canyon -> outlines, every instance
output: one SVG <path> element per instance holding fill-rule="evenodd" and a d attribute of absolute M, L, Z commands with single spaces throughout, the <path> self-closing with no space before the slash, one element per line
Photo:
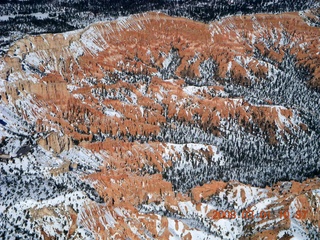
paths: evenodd
<path fill-rule="evenodd" d="M 305 11 L 274 14 L 257 14 L 229 16 L 209 23 L 205 23 L 155 12 L 148 12 L 121 18 L 114 21 L 94 23 L 83 29 L 55 34 L 28 35 L 13 43 L 0 60 L 0 94 L 1 164 L 0 236 L 5 239 L 15 232 L 23 239 L 37 238 L 48 239 L 246 239 L 316 239 L 319 233 L 320 187 L 320 141 L 320 81 L 319 28 L 312 23 L 319 20 L 319 8 Z M 255 218 L 250 220 L 241 218 L 241 211 L 251 209 L 257 216 L 262 211 L 271 212 L 270 219 Z M 228 210 L 237 212 L 237 218 L 213 219 L 214 210 Z M 299 209 L 307 212 L 304 220 L 293 217 Z M 289 211 L 289 218 L 281 218 L 274 212 Z"/>

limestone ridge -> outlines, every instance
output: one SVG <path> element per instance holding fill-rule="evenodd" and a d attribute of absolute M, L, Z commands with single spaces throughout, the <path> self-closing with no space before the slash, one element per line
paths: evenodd
<path fill-rule="evenodd" d="M 289 2 L 285 0 L 239 0 L 235 1 L 225 0 L 203 0 L 195 1 L 183 0 L 173 1 L 169 0 L 161 1 L 150 0 L 144 1 L 122 0 L 91 0 L 90 2 L 84 1 L 65 0 L 55 1 L 49 3 L 44 1 L 28 0 L 30 1 L 3 1 L 0 7 L 0 11 L 1 15 L 0 20 L 0 54 L 3 54 L 11 43 L 22 37 L 27 33 L 37 34 L 44 33 L 54 33 L 70 31 L 76 29 L 83 28 L 97 21 L 115 19 L 121 16 L 127 16 L 138 13 L 149 11 L 161 11 L 173 16 L 183 16 L 192 19 L 207 22 L 218 19 L 227 15 L 255 13 L 278 13 L 292 11 L 302 11 L 319 7 L 319 2 L 312 0 L 297 0 L 293 2 Z"/>

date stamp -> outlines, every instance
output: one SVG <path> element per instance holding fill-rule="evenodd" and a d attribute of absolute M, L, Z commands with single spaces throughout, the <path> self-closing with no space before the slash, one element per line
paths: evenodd
<path fill-rule="evenodd" d="M 283 210 L 275 211 L 271 210 L 267 211 L 262 210 L 260 211 L 254 211 L 249 209 L 245 209 L 237 213 L 235 210 L 213 210 L 212 213 L 212 218 L 216 220 L 223 219 L 234 219 L 238 218 L 245 219 L 268 219 L 272 219 L 276 218 L 285 219 L 294 218 L 299 220 L 303 220 L 307 219 L 308 211 L 306 210 L 302 210 L 298 209 L 295 213 L 291 214 L 290 214 L 289 210 Z"/>

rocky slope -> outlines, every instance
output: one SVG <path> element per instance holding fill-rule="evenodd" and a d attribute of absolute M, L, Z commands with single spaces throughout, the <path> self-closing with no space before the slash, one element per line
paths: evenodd
<path fill-rule="evenodd" d="M 173 16 L 182 16 L 201 21 L 208 22 L 227 15 L 255 13 L 277 13 L 287 11 L 299 11 L 319 7 L 319 2 L 314 0 L 297 0 L 290 2 L 283 0 L 202 0 L 195 1 L 185 0 L 146 0 L 142 1 L 132 0 L 71 0 L 48 1 L 36 0 L 21 1 L 3 0 L 0 3 L 0 52 L 1 56 L 10 44 L 14 41 L 21 38 L 26 34 L 55 33 L 69 31 L 85 27 L 92 23 L 99 21 L 104 21 L 134 14 L 150 11 L 160 11 Z"/>
<path fill-rule="evenodd" d="M 266 237 L 270 239 L 283 238 L 314 239 L 319 232 L 319 201 L 320 113 L 320 81 L 319 28 L 314 24 L 320 12 L 316 10 L 278 14 L 262 14 L 228 17 L 208 24 L 151 12 L 107 22 L 96 23 L 84 29 L 66 33 L 28 36 L 14 43 L 0 61 L 1 101 L 1 178 L 0 233 L 5 239 L 16 233 L 22 238 L 82 238 L 181 239 L 241 239 Z M 252 209 L 255 215 L 253 219 L 242 219 L 243 209 Z M 232 220 L 222 214 L 228 210 L 238 214 Z M 215 210 L 223 210 L 221 217 L 226 219 L 217 219 Z M 262 211 L 269 212 L 268 219 L 260 217 Z M 289 217 L 283 214 L 288 210 Z"/>

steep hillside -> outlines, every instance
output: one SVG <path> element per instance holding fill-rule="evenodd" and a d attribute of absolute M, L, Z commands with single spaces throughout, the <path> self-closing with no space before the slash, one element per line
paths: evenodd
<path fill-rule="evenodd" d="M 29 0 L 25 1 L 7 0 L 2 0 L 0 4 L 0 54 L 3 54 L 9 45 L 14 41 L 21 38 L 26 34 L 52 33 L 63 32 L 83 28 L 92 23 L 99 21 L 104 21 L 148 11 L 160 11 L 173 16 L 182 16 L 201 21 L 208 22 L 227 15 L 257 13 L 277 13 L 287 11 L 302 11 L 319 7 L 319 1 L 315 0 L 295 0 L 293 3 L 285 0 L 202 0 L 195 1 L 185 0 L 118 0 L 61 0 L 57 1 Z"/>
<path fill-rule="evenodd" d="M 319 232 L 319 216 L 320 128 L 320 80 L 319 29 L 312 19 L 317 19 L 317 10 L 276 14 L 262 14 L 228 17 L 207 24 L 153 12 L 136 15 L 110 22 L 98 22 L 84 29 L 66 33 L 28 36 L 14 43 L 0 60 L 1 128 L 1 178 L 0 233 L 5 239 L 17 232 L 22 238 L 41 237 L 48 239 L 53 237 L 100 238 L 165 239 L 171 237 L 175 239 L 232 239 L 267 236 L 271 239 L 294 236 L 303 239 L 313 239 Z M 239 217 L 220 217 L 232 219 L 217 219 L 215 210 L 232 211 Z M 244 209 L 255 211 L 253 219 L 242 219 Z M 262 211 L 269 212 L 268 221 L 261 215 Z"/>

